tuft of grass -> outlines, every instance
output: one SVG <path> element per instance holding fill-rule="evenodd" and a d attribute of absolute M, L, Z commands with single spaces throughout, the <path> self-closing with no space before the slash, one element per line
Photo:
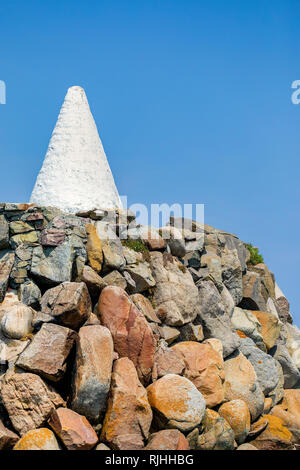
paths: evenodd
<path fill-rule="evenodd" d="M 246 247 L 250 253 L 250 259 L 249 263 L 253 265 L 258 265 L 256 264 L 264 263 L 264 259 L 262 255 L 259 252 L 258 248 L 253 246 L 251 243 L 247 243 L 246 246 Z"/>
<path fill-rule="evenodd" d="M 149 251 L 145 244 L 140 240 L 122 240 L 122 245 L 127 247 L 137 252 L 145 254 L 149 252 Z"/>

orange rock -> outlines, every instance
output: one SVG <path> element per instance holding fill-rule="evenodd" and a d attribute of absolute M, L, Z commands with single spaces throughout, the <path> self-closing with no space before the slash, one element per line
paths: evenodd
<path fill-rule="evenodd" d="M 265 414 L 269 414 L 270 411 L 273 405 L 273 403 L 272 398 L 265 398 L 264 404 L 264 408 L 263 413 Z"/>
<path fill-rule="evenodd" d="M 87 239 L 86 248 L 88 260 L 88 264 L 97 272 L 100 272 L 102 268 L 103 258 L 102 245 L 95 226 L 91 224 L 86 224 L 85 228 L 88 236 Z"/>
<path fill-rule="evenodd" d="M 29 431 L 18 441 L 13 450 L 21 451 L 36 450 L 60 450 L 57 440 L 53 432 L 46 428 L 42 428 Z"/>
<path fill-rule="evenodd" d="M 237 399 L 225 403 L 219 408 L 218 412 L 229 424 L 233 430 L 235 435 L 235 439 L 238 444 L 240 444 L 244 442 L 250 430 L 250 426 L 251 422 L 250 413 L 247 404 L 242 400 Z"/>
<path fill-rule="evenodd" d="M 110 395 L 107 410 L 102 429 L 101 436 L 101 440 L 107 443 L 110 448 L 121 450 L 138 450 L 144 448 L 144 438 L 148 438 L 152 417 L 152 411 L 147 397 L 147 393 L 138 378 L 136 370 L 133 363 L 127 358 L 120 358 L 114 364 Z"/>
<path fill-rule="evenodd" d="M 268 350 L 272 348 L 275 344 L 279 336 L 280 332 L 280 327 L 278 319 L 275 315 L 265 312 L 259 311 L 251 311 L 256 317 L 260 323 L 262 327 L 262 336 L 265 344 Z"/>
<path fill-rule="evenodd" d="M 67 408 L 59 408 L 52 412 L 48 423 L 64 444 L 68 450 L 88 450 L 93 448 L 98 443 L 98 437 L 94 430 L 85 417 Z"/>
<path fill-rule="evenodd" d="M 270 414 L 277 417 L 281 419 L 286 427 L 291 431 L 294 436 L 294 441 L 299 441 L 300 421 L 300 389 L 285 389 L 284 392 L 284 397 L 281 403 L 277 405 L 271 410 Z"/>
<path fill-rule="evenodd" d="M 187 440 L 183 434 L 179 430 L 173 429 L 168 430 L 163 430 L 151 435 L 148 443 L 144 450 L 189 450 L 189 444 Z"/>
<path fill-rule="evenodd" d="M 123 289 L 113 286 L 109 286 L 104 288 L 100 296 L 98 306 L 98 313 L 101 323 L 109 329 L 113 338 L 115 351 L 122 357 L 128 357 L 133 363 L 137 370 L 139 377 L 143 384 L 149 383 L 154 362 L 154 356 L 156 345 L 156 341 L 150 326 L 144 316 L 134 304 L 128 295 Z"/>
<path fill-rule="evenodd" d="M 224 363 L 225 377 L 224 387 L 225 395 L 225 401 L 240 399 L 246 402 L 250 412 L 252 420 L 258 418 L 263 411 L 264 401 L 264 396 L 259 384 L 255 371 L 252 365 L 242 353 L 235 352 L 237 353 L 231 355 Z"/>
<path fill-rule="evenodd" d="M 190 341 L 178 343 L 171 348 L 177 355 L 183 359 L 185 366 L 184 376 L 190 380 L 202 394 L 205 399 L 207 407 L 213 407 L 223 402 L 224 398 L 223 381 L 224 383 L 224 364 L 222 356 L 208 343 L 201 343 Z"/>
<path fill-rule="evenodd" d="M 266 428 L 250 443 L 260 450 L 294 450 L 293 441 L 293 437 L 291 432 L 285 427 L 283 422 L 281 419 L 271 415 L 265 415 L 255 424 L 259 424 L 260 420 L 267 420 L 268 424 Z"/>
<path fill-rule="evenodd" d="M 161 322 L 159 318 L 157 316 L 151 303 L 148 298 L 145 297 L 141 294 L 138 293 L 136 294 L 131 295 L 131 298 L 134 303 L 139 310 L 143 313 L 146 319 L 150 322 L 154 322 L 160 324 Z"/>
<path fill-rule="evenodd" d="M 168 374 L 156 381 L 147 388 L 149 402 L 154 412 L 156 425 L 159 429 L 169 427 L 176 428 L 182 431 L 190 431 L 199 425 L 205 412 L 206 407 L 204 398 L 191 381 L 184 377 L 173 374 Z"/>

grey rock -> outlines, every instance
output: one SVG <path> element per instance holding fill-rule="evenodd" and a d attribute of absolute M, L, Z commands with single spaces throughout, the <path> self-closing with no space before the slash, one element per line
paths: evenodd
<path fill-rule="evenodd" d="M 38 308 L 41 297 L 41 292 L 37 285 L 33 282 L 33 281 L 29 280 L 28 281 L 20 285 L 18 292 L 18 296 L 20 301 L 24 304 L 33 308 Z"/>
<path fill-rule="evenodd" d="M 279 380 L 277 385 L 269 394 L 269 396 L 272 400 L 273 406 L 280 402 L 282 399 L 284 395 L 284 376 L 282 368 L 279 362 L 275 358 L 275 363 L 277 371 L 277 376 L 278 374 Z"/>
<path fill-rule="evenodd" d="M 200 308 L 200 312 L 198 316 L 198 320 L 202 324 L 204 336 L 206 338 L 215 338 L 220 340 L 223 345 L 223 354 L 225 358 L 238 348 L 240 344 L 240 340 L 236 333 L 232 332 L 230 318 L 226 312 L 219 293 L 214 283 L 210 280 L 198 281 L 197 285 L 199 290 Z"/>
<path fill-rule="evenodd" d="M 126 266 L 126 272 L 130 275 L 136 286 L 135 289 L 135 293 L 140 293 L 145 291 L 152 287 L 156 285 L 155 279 L 153 278 L 149 264 L 147 262 L 143 262 L 136 265 L 132 265 Z"/>
<path fill-rule="evenodd" d="M 0 303 L 3 302 L 8 286 L 9 281 L 9 277 L 13 267 L 15 258 L 15 254 L 12 252 L 4 250 L 6 251 L 0 251 Z"/>
<path fill-rule="evenodd" d="M 117 270 L 121 269 L 125 267 L 126 263 L 121 242 L 119 238 L 116 234 L 106 222 L 98 221 L 100 222 L 96 222 L 96 227 L 97 233 L 101 241 L 104 258 L 104 264 L 106 269 L 109 270 L 117 269 Z"/>
<path fill-rule="evenodd" d="M 260 350 L 250 338 L 241 338 L 241 344 L 239 348 L 244 355 L 251 363 L 256 373 L 260 387 L 266 397 L 271 391 L 275 389 L 279 382 L 279 377 L 277 372 L 277 368 L 275 359 L 271 356 Z"/>
<path fill-rule="evenodd" d="M 289 389 L 293 388 L 297 383 L 300 379 L 300 373 L 293 361 L 285 345 L 279 340 L 277 343 L 269 352 L 274 358 L 278 360 L 282 368 L 284 377 L 284 388 Z"/>
<path fill-rule="evenodd" d="M 222 265 L 222 274 L 223 282 L 227 288 L 231 295 L 236 305 L 240 303 L 243 297 L 243 287 L 242 268 L 239 259 L 237 250 L 229 250 L 225 248 L 222 251 L 221 261 Z"/>
<path fill-rule="evenodd" d="M 263 297 L 262 292 L 262 285 L 260 275 L 254 272 L 247 271 L 243 278 L 243 292 L 242 299 L 239 305 L 242 309 L 255 310 L 266 311 L 266 303 Z"/>
<path fill-rule="evenodd" d="M 125 290 L 127 286 L 127 282 L 123 275 L 116 270 L 115 270 L 103 277 L 103 281 L 104 281 L 106 285 L 110 285 L 120 287 Z"/>
<path fill-rule="evenodd" d="M 4 216 L 5 215 L 0 215 L 0 250 L 2 250 L 8 248 L 9 248 L 9 225 Z"/>
<path fill-rule="evenodd" d="M 235 307 L 231 317 L 231 322 L 234 329 L 241 331 L 248 337 L 252 339 L 261 350 L 267 351 L 263 340 L 261 324 L 256 317 L 251 311 L 242 309 L 238 307 Z"/>
<path fill-rule="evenodd" d="M 19 302 L 7 308 L 7 311 L 2 318 L 1 323 L 1 329 L 3 333 L 7 338 L 18 339 L 24 338 L 32 332 L 33 310 L 29 307 Z"/>
<path fill-rule="evenodd" d="M 186 252 L 185 243 L 184 239 L 182 235 L 182 232 L 174 227 L 168 226 L 167 226 L 159 228 L 159 232 L 161 236 L 166 242 L 169 245 L 172 255 L 181 258 L 185 256 Z"/>

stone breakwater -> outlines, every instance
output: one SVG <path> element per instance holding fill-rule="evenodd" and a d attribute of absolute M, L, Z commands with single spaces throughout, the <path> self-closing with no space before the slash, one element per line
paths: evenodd
<path fill-rule="evenodd" d="M 190 229 L 182 228 L 182 219 L 171 217 L 168 225 L 159 229 L 137 226 L 131 213 L 120 211 L 93 210 L 73 216 L 53 207 L 41 207 L 31 204 L 4 204 L 0 205 L 0 449 L 29 450 L 110 450 L 170 450 L 205 449 L 226 450 L 297 449 L 300 444 L 300 331 L 293 325 L 288 302 L 265 264 L 252 264 L 247 246 L 234 235 L 212 227 L 191 222 Z"/>

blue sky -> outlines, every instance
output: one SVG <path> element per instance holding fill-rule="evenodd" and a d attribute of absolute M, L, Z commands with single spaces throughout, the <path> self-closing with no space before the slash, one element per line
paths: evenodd
<path fill-rule="evenodd" d="M 298 286 L 299 246 L 299 136 L 300 106 L 291 103 L 292 82 L 300 78 L 299 43 L 299 25 L 300 3 L 296 0 L 209 0 L 147 0 L 47 1 L 2 0 L 1 4 L 0 27 L 0 79 L 7 83 L 7 105 L 0 105 L 0 143 L 1 174 L 0 201 L 27 201 L 43 159 L 67 87 L 78 84 L 85 88 L 120 194 L 128 196 L 129 203 L 205 203 L 205 223 L 231 232 L 259 247 L 270 269 L 274 271 L 279 284 L 289 299 L 296 323 L 300 324 L 300 290 Z"/>

